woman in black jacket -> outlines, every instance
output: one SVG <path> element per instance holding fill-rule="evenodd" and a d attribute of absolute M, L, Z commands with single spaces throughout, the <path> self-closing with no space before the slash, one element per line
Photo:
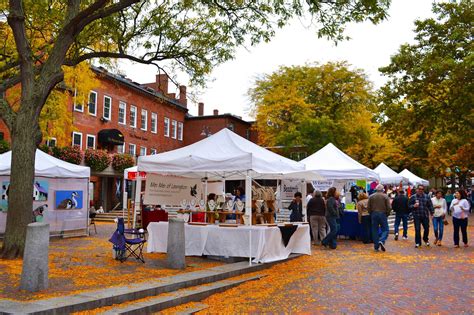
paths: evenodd
<path fill-rule="evenodd" d="M 301 192 L 297 192 L 294 194 L 294 198 L 293 200 L 290 204 L 288 208 L 288 209 L 292 211 L 290 215 L 290 222 L 302 222 L 303 220 L 302 200 L 302 196 Z"/>
<path fill-rule="evenodd" d="M 339 210 L 336 199 L 335 200 L 336 188 L 334 187 L 330 187 L 327 193 L 326 210 L 326 219 L 330 228 L 330 230 L 326 237 L 322 240 L 322 245 L 326 247 L 328 246 L 332 249 L 336 249 L 337 245 L 337 234 L 339 230 L 338 220 L 340 216 L 339 215 Z"/>

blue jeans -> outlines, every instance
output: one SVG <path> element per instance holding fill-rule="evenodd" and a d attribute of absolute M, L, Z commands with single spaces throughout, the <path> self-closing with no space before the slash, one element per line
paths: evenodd
<path fill-rule="evenodd" d="M 394 227 L 394 231 L 396 235 L 399 233 L 399 228 L 401 220 L 403 223 L 403 237 L 407 237 L 408 223 L 408 214 L 398 214 L 397 212 L 395 219 Z"/>
<path fill-rule="evenodd" d="M 423 241 L 428 243 L 429 239 L 429 218 L 427 217 L 422 217 L 414 216 L 415 234 L 415 243 L 421 245 L 421 226 L 423 226 Z"/>
<path fill-rule="evenodd" d="M 441 241 L 443 237 L 444 224 L 443 221 L 444 221 L 443 217 L 433 217 L 433 224 L 434 232 L 436 239 L 440 240 Z"/>
<path fill-rule="evenodd" d="M 369 215 L 365 215 L 367 216 L 362 216 L 361 220 L 362 222 L 363 232 L 362 237 L 363 241 L 365 244 L 373 242 L 372 241 L 372 237 L 371 229 L 372 231 L 371 224 L 371 216 Z"/>
<path fill-rule="evenodd" d="M 322 244 L 326 246 L 329 245 L 334 250 L 337 246 L 337 236 L 339 229 L 337 218 L 326 218 L 327 221 L 330 228 L 330 231 L 322 241 Z"/>
<path fill-rule="evenodd" d="M 372 227 L 372 236 L 374 244 L 374 247 L 377 251 L 379 247 L 379 242 L 382 242 L 384 244 L 387 239 L 389 231 L 389 228 L 386 214 L 382 212 L 379 212 L 375 211 L 371 213 Z M 379 226 L 381 230 L 380 236 L 379 233 Z"/>

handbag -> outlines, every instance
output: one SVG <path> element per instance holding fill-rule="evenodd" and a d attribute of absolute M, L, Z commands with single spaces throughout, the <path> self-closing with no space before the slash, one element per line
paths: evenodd
<path fill-rule="evenodd" d="M 447 219 L 445 217 L 443 220 L 443 224 L 446 226 L 447 225 L 449 225 L 449 223 Z"/>

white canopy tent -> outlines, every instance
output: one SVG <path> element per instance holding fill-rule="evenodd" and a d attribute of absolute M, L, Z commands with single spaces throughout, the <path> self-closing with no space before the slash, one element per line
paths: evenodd
<path fill-rule="evenodd" d="M 330 143 L 300 162 L 306 165 L 306 170 L 315 172 L 327 179 L 332 180 L 349 180 L 360 179 L 379 180 L 379 177 L 377 173 L 353 159 L 331 143 Z"/>
<path fill-rule="evenodd" d="M 420 184 L 425 185 L 429 185 L 429 181 L 426 180 L 419 177 L 408 170 L 406 169 L 405 169 L 399 173 L 401 175 L 407 178 L 409 182 L 410 183 L 416 185 Z"/>
<path fill-rule="evenodd" d="M 39 190 L 43 196 L 42 198 L 34 198 L 32 210 L 40 206 L 47 205 L 47 209 L 43 219 L 50 224 L 50 230 L 53 235 L 58 232 L 88 229 L 89 199 L 89 186 L 90 168 L 69 163 L 54 157 L 38 149 L 37 148 L 35 158 L 35 187 L 34 191 Z M 12 152 L 10 151 L 0 155 L 0 180 L 2 183 L 2 192 L 4 196 L 1 206 L 3 210 L 0 213 L 0 232 L 4 232 L 8 210 L 7 192 L 10 181 Z M 69 192 L 74 192 L 75 205 L 68 208 L 61 208 L 58 204 L 58 198 Z"/>
<path fill-rule="evenodd" d="M 384 163 L 381 163 L 373 170 L 379 175 L 380 179 L 380 183 L 383 184 L 398 184 L 401 182 L 408 182 L 408 178 L 404 177 L 404 176 L 399 174 L 394 171 Z"/>
<path fill-rule="evenodd" d="M 252 180 L 256 178 L 274 179 L 289 178 L 298 178 L 291 174 L 298 172 L 303 173 L 305 168 L 303 164 L 286 158 L 263 148 L 241 137 L 235 133 L 226 128 L 200 141 L 182 148 L 156 155 L 142 156 L 138 158 L 138 172 L 167 174 L 193 178 L 205 178 L 209 180 L 220 180 L 245 179 L 245 189 L 246 193 L 245 210 L 246 221 L 251 224 L 251 216 Z M 135 211 L 139 203 L 139 196 L 135 194 Z M 141 180 L 138 176 L 137 183 L 137 191 L 140 191 Z M 249 251 L 251 246 L 249 243 Z"/>

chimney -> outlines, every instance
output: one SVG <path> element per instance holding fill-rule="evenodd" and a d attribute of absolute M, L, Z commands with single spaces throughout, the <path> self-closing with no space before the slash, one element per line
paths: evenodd
<path fill-rule="evenodd" d="M 165 95 L 169 94 L 168 93 L 168 82 L 169 78 L 168 78 L 167 74 L 157 74 L 156 77 L 157 91 L 158 90 Z"/>
<path fill-rule="evenodd" d="M 183 105 L 185 107 L 187 107 L 187 101 L 186 86 L 182 85 L 180 85 L 179 88 L 179 103 Z"/>
<path fill-rule="evenodd" d="M 216 116 L 220 115 L 219 114 L 219 111 L 216 109 L 213 110 L 213 115 Z"/>
<path fill-rule="evenodd" d="M 203 116 L 204 114 L 204 104 L 203 102 L 199 102 L 198 105 L 198 116 Z"/>

